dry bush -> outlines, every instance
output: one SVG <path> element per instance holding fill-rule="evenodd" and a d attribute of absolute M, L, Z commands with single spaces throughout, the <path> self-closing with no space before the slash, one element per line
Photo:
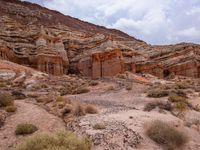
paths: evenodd
<path fill-rule="evenodd" d="M 16 112 L 17 108 L 16 106 L 7 106 L 5 109 L 6 112 L 13 112 L 11 113 Z"/>
<path fill-rule="evenodd" d="M 185 102 L 186 104 L 187 100 L 185 97 L 184 97 L 176 95 L 172 95 L 170 96 L 169 96 L 168 100 L 173 103 L 180 102 Z"/>
<path fill-rule="evenodd" d="M 80 87 L 76 89 L 73 94 L 81 94 L 90 92 L 90 89 L 87 87 Z"/>
<path fill-rule="evenodd" d="M 94 114 L 98 113 L 98 108 L 97 110 L 96 106 L 89 104 L 90 105 L 86 105 L 85 108 L 85 112 L 90 114 Z"/>
<path fill-rule="evenodd" d="M 155 121 L 150 124 L 151 125 L 147 128 L 146 132 L 147 136 L 161 146 L 165 149 L 168 150 L 172 150 L 176 148 L 180 148 L 180 147 L 184 146 L 185 143 L 189 141 L 188 140 L 187 136 L 183 133 L 179 131 L 175 128 L 161 121 Z"/>
<path fill-rule="evenodd" d="M 188 106 L 185 102 L 177 102 L 175 105 L 175 109 L 180 112 L 182 112 L 186 110 Z"/>
<path fill-rule="evenodd" d="M 43 83 L 41 84 L 40 85 L 41 89 L 44 89 L 49 88 L 47 84 Z"/>
<path fill-rule="evenodd" d="M 111 85 L 105 88 L 107 89 L 104 90 L 108 91 L 112 91 L 115 90 L 115 87 L 112 85 Z"/>
<path fill-rule="evenodd" d="M 73 108 L 73 115 L 76 116 L 84 116 L 85 114 L 85 110 L 83 106 L 84 105 L 82 105 L 79 103 L 78 103 L 74 105 Z"/>
<path fill-rule="evenodd" d="M 17 150 L 90 150 L 91 148 L 91 143 L 89 139 L 87 138 L 79 138 L 73 133 L 69 131 L 62 130 L 55 133 L 56 134 L 50 133 L 40 133 L 33 135 L 26 140 L 25 141 L 25 142 L 17 146 Z"/>
<path fill-rule="evenodd" d="M 10 93 L 0 93 L 0 107 L 4 107 L 8 106 L 13 105 L 14 101 L 14 99 Z"/>
<path fill-rule="evenodd" d="M 171 103 L 167 102 L 163 102 L 159 101 L 160 102 L 151 102 L 146 104 L 144 108 L 144 111 L 148 111 L 149 112 L 157 107 L 161 109 L 168 110 L 166 111 L 171 111 L 172 110 L 172 106 Z"/>
<path fill-rule="evenodd" d="M 126 84 L 126 90 L 130 91 L 131 89 L 132 91 L 132 86 L 133 88 L 132 84 L 128 84 L 127 86 Z"/>
<path fill-rule="evenodd" d="M 35 125 L 24 123 L 20 124 L 18 124 L 16 128 L 15 133 L 17 135 L 24 135 L 31 134 L 37 131 L 38 129 Z"/>
<path fill-rule="evenodd" d="M 30 93 L 26 95 L 28 96 L 26 97 L 37 98 L 40 96 L 36 93 Z"/>
<path fill-rule="evenodd" d="M 3 126 L 6 119 L 6 115 L 5 112 L 4 112 L 0 110 L 0 128 Z"/>
<path fill-rule="evenodd" d="M 148 90 L 147 96 L 149 97 L 156 98 L 165 97 L 169 95 L 169 91 L 160 89 L 154 89 L 149 91 Z"/>
<path fill-rule="evenodd" d="M 56 99 L 57 102 L 62 102 L 64 100 L 62 96 L 58 96 Z"/>
<path fill-rule="evenodd" d="M 65 104 L 66 103 L 58 103 L 58 108 L 60 109 L 64 108 Z"/>
<path fill-rule="evenodd" d="M 91 86 L 96 86 L 100 83 L 97 81 L 92 81 L 88 84 Z"/>
<path fill-rule="evenodd" d="M 62 111 L 61 112 L 61 116 L 63 117 L 70 114 L 71 113 L 73 113 L 73 106 L 70 104 L 66 104 Z"/>
<path fill-rule="evenodd" d="M 106 127 L 104 123 L 98 123 L 94 125 L 93 128 L 93 129 L 100 130 L 106 129 Z"/>
<path fill-rule="evenodd" d="M 183 81 L 180 81 L 175 83 L 175 88 L 178 89 L 188 89 L 190 87 L 188 83 Z"/>
<path fill-rule="evenodd" d="M 181 97 L 187 98 L 187 93 L 182 90 L 180 90 L 174 89 L 170 91 L 169 93 L 170 97 L 172 95 L 182 96 Z"/>
<path fill-rule="evenodd" d="M 32 86 L 32 89 L 37 91 L 38 90 L 44 89 L 48 88 L 48 85 L 44 83 L 39 83 L 41 84 L 36 84 Z"/>
<path fill-rule="evenodd" d="M 27 96 L 20 91 L 12 91 L 12 96 L 16 98 L 15 99 L 21 100 L 19 99 L 25 99 L 26 97 Z"/>
<path fill-rule="evenodd" d="M 4 82 L 0 82 L 0 87 L 7 87 L 7 84 Z"/>

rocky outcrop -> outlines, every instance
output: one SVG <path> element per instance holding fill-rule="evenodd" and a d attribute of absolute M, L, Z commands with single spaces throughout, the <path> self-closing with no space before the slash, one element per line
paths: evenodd
<path fill-rule="evenodd" d="M 160 78 L 166 77 L 171 74 L 195 77 L 200 77 L 199 53 L 200 49 L 200 45 L 181 43 L 182 44 L 163 46 L 155 46 L 149 45 L 142 41 L 134 38 L 120 31 L 108 29 L 85 22 L 79 20 L 42 7 L 38 5 L 27 2 L 22 2 L 18 0 L 0 0 L 0 58 L 6 60 L 37 69 L 44 72 L 55 75 L 61 75 L 69 73 L 75 73 L 80 74 L 94 78 L 114 76 L 125 71 L 129 71 L 133 73 L 146 73 L 154 75 Z"/>

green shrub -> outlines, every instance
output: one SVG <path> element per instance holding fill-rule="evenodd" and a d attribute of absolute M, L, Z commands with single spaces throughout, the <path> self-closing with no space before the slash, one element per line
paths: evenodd
<path fill-rule="evenodd" d="M 11 94 L 9 93 L 0 93 L 0 107 L 4 107 L 8 106 L 13 105 L 14 101 L 12 100 L 14 100 Z"/>
<path fill-rule="evenodd" d="M 98 123 L 94 125 L 93 128 L 93 129 L 100 130 L 106 129 L 106 127 L 104 123 Z"/>
<path fill-rule="evenodd" d="M 35 125 L 24 123 L 20 124 L 18 124 L 16 128 L 15 133 L 17 135 L 24 135 L 31 134 L 37 131 L 38 129 Z"/>
<path fill-rule="evenodd" d="M 93 105 L 86 105 L 85 110 L 85 112 L 90 114 L 94 114 L 98 113 L 98 112 L 97 108 Z"/>
<path fill-rule="evenodd" d="M 33 135 L 26 140 L 25 141 L 25 142 L 20 145 L 17 146 L 17 150 L 90 150 L 91 148 L 91 143 L 89 139 L 87 138 L 79 138 L 73 133 L 68 131 L 62 130 L 54 134 L 50 133 L 40 133 Z"/>
<path fill-rule="evenodd" d="M 163 102 L 159 101 L 160 102 L 151 102 L 146 104 L 144 108 L 144 111 L 148 111 L 149 112 L 157 107 L 161 109 L 168 110 L 166 111 L 171 111 L 172 110 L 172 106 L 171 103 L 167 102 Z"/>
<path fill-rule="evenodd" d="M 156 89 L 152 90 L 148 91 L 148 92 L 147 96 L 150 97 L 157 98 L 164 97 L 169 95 L 169 92 L 166 90 L 159 89 Z"/>
<path fill-rule="evenodd" d="M 16 112 L 17 108 L 18 107 L 12 106 L 7 106 L 5 109 L 6 112 Z"/>
<path fill-rule="evenodd" d="M 150 124 L 151 125 L 147 128 L 146 132 L 147 136 L 158 144 L 162 146 L 165 149 L 170 150 L 181 147 L 185 144 L 188 140 L 185 134 L 184 134 L 173 127 L 161 121 L 155 121 Z"/>

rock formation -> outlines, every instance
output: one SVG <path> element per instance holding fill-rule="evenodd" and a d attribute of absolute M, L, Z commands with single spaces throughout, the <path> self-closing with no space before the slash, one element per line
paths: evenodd
<path fill-rule="evenodd" d="M 142 41 L 128 35 L 120 31 L 98 26 L 67 16 L 65 16 L 55 11 L 49 10 L 38 5 L 27 2 L 22 2 L 18 0 L 0 0 L 0 58 L 6 60 L 37 69 L 44 72 L 55 75 L 60 75 L 70 73 L 75 73 L 80 74 L 94 78 L 114 76 L 125 71 L 130 71 L 134 73 L 148 73 L 161 78 L 165 77 L 173 73 L 174 74 L 193 77 L 200 77 L 199 51 L 200 45 L 181 43 L 181 44 L 165 46 L 155 46 L 149 45 Z"/>

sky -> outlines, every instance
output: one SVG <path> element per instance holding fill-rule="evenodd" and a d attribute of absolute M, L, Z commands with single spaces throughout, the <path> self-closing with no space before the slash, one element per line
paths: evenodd
<path fill-rule="evenodd" d="M 118 29 L 128 34 L 144 41 L 150 44 L 171 44 L 183 42 L 187 42 L 200 43 L 200 0 L 25 0 L 35 3 L 37 3 L 50 9 L 59 11 L 64 14 L 72 16 L 80 19 L 86 21 L 96 24 L 105 26 L 109 28 L 113 28 Z"/>

